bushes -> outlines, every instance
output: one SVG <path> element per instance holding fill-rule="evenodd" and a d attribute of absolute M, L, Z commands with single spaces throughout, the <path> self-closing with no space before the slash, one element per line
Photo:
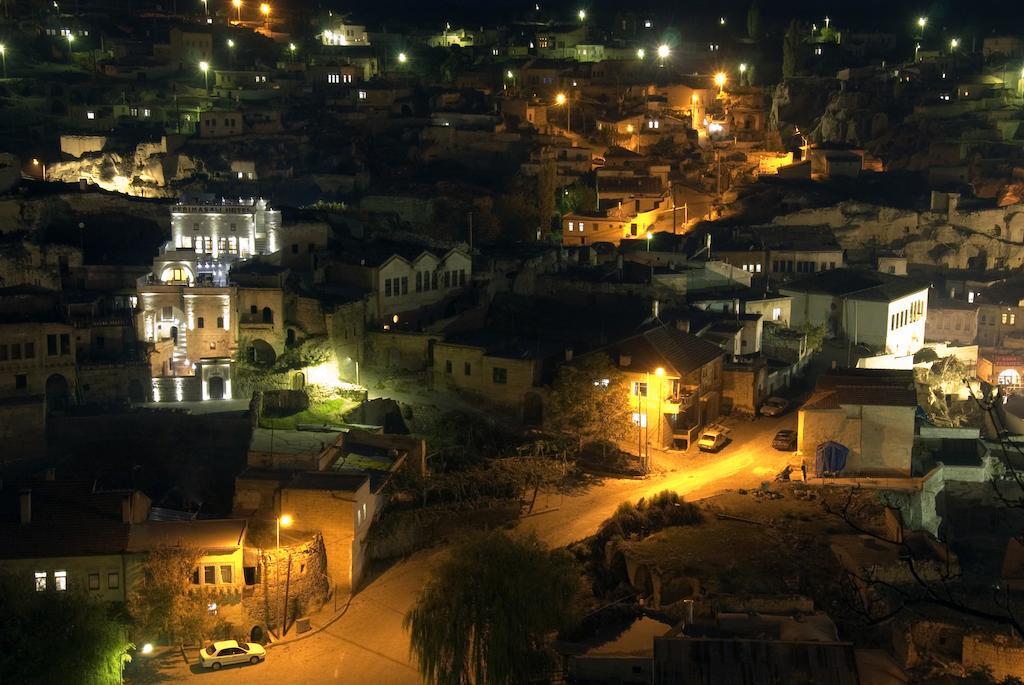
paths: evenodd
<path fill-rule="evenodd" d="M 643 459 L 622 450 L 615 443 L 603 442 L 593 442 L 585 445 L 583 449 L 578 455 L 577 460 L 581 466 L 595 471 L 619 475 L 635 476 L 644 475 Z"/>
<path fill-rule="evenodd" d="M 478 502 L 474 506 L 440 505 L 407 511 L 393 512 L 385 515 L 371 528 L 367 541 L 367 558 L 371 560 L 384 560 L 402 556 L 434 545 L 451 536 L 473 530 L 484 530 L 496 528 L 516 519 L 519 515 L 521 506 L 519 500 L 494 500 L 487 500 L 483 506 Z"/>
<path fill-rule="evenodd" d="M 613 515 L 601 525 L 595 537 L 601 549 L 607 541 L 617 536 L 623 538 L 637 537 L 642 538 L 669 526 L 693 525 L 700 524 L 704 518 L 699 507 L 682 499 L 678 494 L 672 491 L 663 491 L 649 500 L 641 499 L 635 506 L 629 502 L 622 503 Z"/>

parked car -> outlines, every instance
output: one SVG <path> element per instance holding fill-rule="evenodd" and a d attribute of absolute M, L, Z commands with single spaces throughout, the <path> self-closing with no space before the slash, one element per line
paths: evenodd
<path fill-rule="evenodd" d="M 797 447 L 797 433 L 793 430 L 786 429 L 777 432 L 772 442 L 772 447 L 777 450 L 784 451 L 795 451 Z"/>
<path fill-rule="evenodd" d="M 227 640 L 215 642 L 200 651 L 200 659 L 202 667 L 217 670 L 226 665 L 245 663 L 255 664 L 266 659 L 266 651 L 263 646 L 255 643 L 240 643 L 234 640 Z"/>
<path fill-rule="evenodd" d="M 716 452 L 724 447 L 728 440 L 725 434 L 722 430 L 714 428 L 709 428 L 702 433 L 698 441 L 698 448 L 702 451 Z"/>
<path fill-rule="evenodd" d="M 760 406 L 760 413 L 764 416 L 774 417 L 782 415 L 790 406 L 790 401 L 779 397 L 770 397 Z"/>

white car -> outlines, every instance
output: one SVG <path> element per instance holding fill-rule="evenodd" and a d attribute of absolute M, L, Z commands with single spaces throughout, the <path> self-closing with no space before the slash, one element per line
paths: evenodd
<path fill-rule="evenodd" d="M 714 428 L 708 428 L 702 434 L 698 441 L 698 447 L 700 451 L 705 451 L 716 452 L 723 448 L 728 441 L 728 439 L 722 430 Z"/>
<path fill-rule="evenodd" d="M 255 643 L 240 643 L 234 640 L 215 642 L 200 651 L 200 660 L 202 667 L 217 670 L 226 665 L 245 663 L 255 664 L 266 659 L 266 651 L 263 646 Z"/>

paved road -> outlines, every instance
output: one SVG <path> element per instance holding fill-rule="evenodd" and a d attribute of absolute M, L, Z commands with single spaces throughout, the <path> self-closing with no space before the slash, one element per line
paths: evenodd
<path fill-rule="evenodd" d="M 412 685 L 420 681 L 410 661 L 407 636 L 402 626 L 403 616 L 414 601 L 421 584 L 445 551 L 431 550 L 416 554 L 386 570 L 354 598 L 344 616 L 322 631 L 303 640 L 274 647 L 263 665 L 232 667 L 213 674 L 173 658 L 152 682 L 250 683 L 255 684 L 344 683 L 348 685 Z M 795 427 L 797 417 L 792 413 L 780 418 L 727 422 L 732 440 L 720 453 L 658 453 L 654 460 L 658 472 L 645 481 L 608 480 L 574 496 L 542 496 L 536 504 L 539 512 L 521 521 L 519 529 L 534 531 L 551 546 L 564 545 L 592 534 L 622 501 L 638 499 L 670 488 L 692 500 L 707 497 L 726 488 L 757 487 L 763 480 L 771 480 L 794 456 L 772 450 L 769 443 L 776 430 Z"/>

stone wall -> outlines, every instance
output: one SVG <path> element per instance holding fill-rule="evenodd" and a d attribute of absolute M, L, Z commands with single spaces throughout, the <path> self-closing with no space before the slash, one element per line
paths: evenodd
<path fill-rule="evenodd" d="M 994 682 L 1000 682 L 1009 677 L 1019 677 L 1024 671 L 1024 642 L 1004 635 L 967 635 L 963 641 L 963 665 L 967 670 L 982 669 L 987 670 Z"/>
<path fill-rule="evenodd" d="M 326 555 L 322 537 L 317 534 L 305 542 L 274 549 L 260 550 L 257 569 L 257 583 L 251 589 L 247 589 L 243 597 L 244 614 L 249 624 L 277 628 L 283 620 L 287 590 L 288 621 L 291 625 L 295 619 L 306 616 L 320 608 L 331 595 L 331 583 L 326 571 Z"/>
<path fill-rule="evenodd" d="M 144 402 L 151 400 L 152 388 L 149 363 L 143 361 L 114 364 L 81 364 L 78 369 L 78 381 L 81 400 L 85 403 Z"/>
<path fill-rule="evenodd" d="M 367 365 L 387 369 L 398 369 L 414 371 L 427 368 L 431 362 L 432 344 L 441 338 L 437 335 L 390 332 L 373 332 L 366 335 L 365 360 Z"/>

